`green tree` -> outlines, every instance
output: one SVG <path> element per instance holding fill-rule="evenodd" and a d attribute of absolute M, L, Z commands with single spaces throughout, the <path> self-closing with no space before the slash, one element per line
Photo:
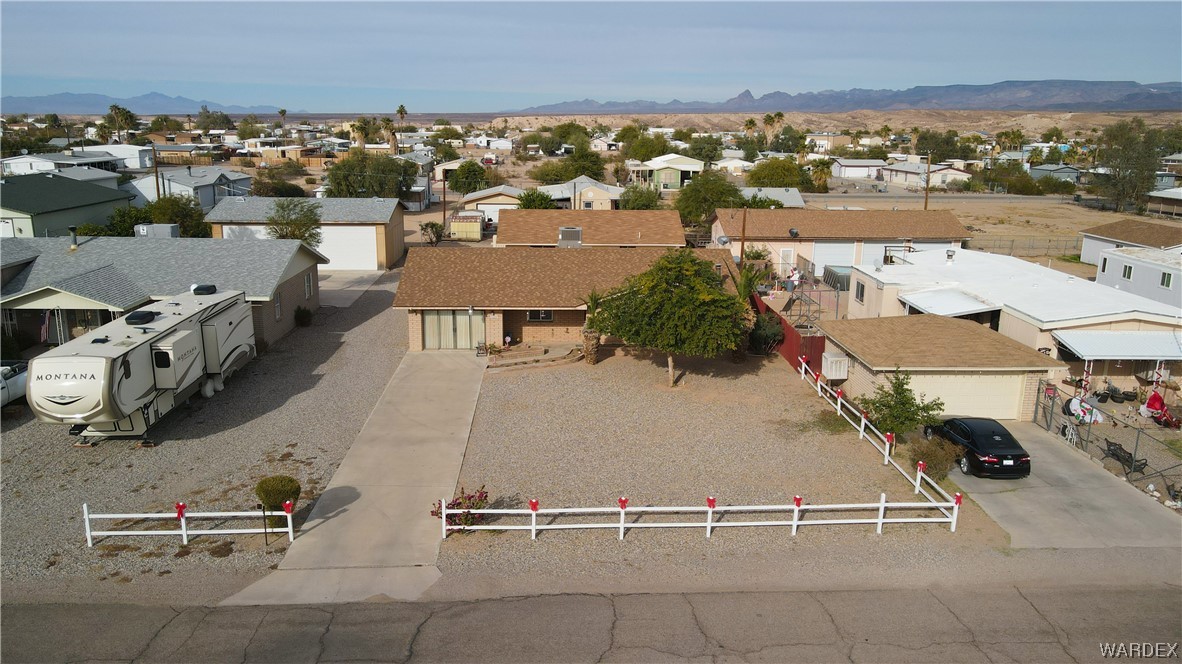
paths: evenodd
<path fill-rule="evenodd" d="M 619 209 L 624 210 L 652 210 L 661 209 L 661 201 L 660 192 L 654 188 L 637 184 L 627 186 L 621 194 L 619 200 Z"/>
<path fill-rule="evenodd" d="M 574 152 L 563 159 L 569 175 L 568 180 L 580 176 L 585 176 L 599 181 L 603 180 L 605 163 L 603 157 L 598 153 L 590 149 L 588 141 L 581 141 L 576 144 Z"/>
<path fill-rule="evenodd" d="M 104 235 L 130 237 L 134 235 L 134 226 L 141 224 L 150 224 L 155 222 L 149 209 L 132 207 L 117 208 L 109 218 L 109 224 L 105 227 L 107 231 Z"/>
<path fill-rule="evenodd" d="M 707 168 L 721 158 L 723 148 L 721 139 L 716 136 L 701 136 L 691 140 L 687 152 L 689 156 L 705 162 Z"/>
<path fill-rule="evenodd" d="M 832 167 L 833 161 L 828 159 L 819 159 L 810 163 L 809 170 L 814 190 L 818 193 L 828 193 L 828 181 L 832 175 Z"/>
<path fill-rule="evenodd" d="M 789 125 L 785 125 L 768 144 L 768 149 L 778 152 L 789 154 L 794 154 L 799 152 L 805 147 L 806 139 L 806 133 L 800 131 Z"/>
<path fill-rule="evenodd" d="M 1160 157 L 1166 153 L 1159 147 L 1161 133 L 1157 130 L 1148 128 L 1140 117 L 1129 120 L 1124 120 L 1104 128 L 1099 140 L 1100 155 L 1097 161 L 1110 172 L 1098 182 L 1101 194 L 1115 203 L 1118 211 L 1128 203 L 1140 204 L 1143 195 L 1153 190 L 1155 173 Z"/>
<path fill-rule="evenodd" d="M 620 129 L 615 135 L 613 140 L 618 143 L 625 144 L 629 144 L 633 142 L 645 133 L 643 129 L 638 124 L 629 124 Z"/>
<path fill-rule="evenodd" d="M 207 238 L 211 237 L 211 228 L 209 223 L 204 220 L 204 213 L 199 202 L 195 198 L 185 195 L 167 195 L 147 204 L 145 208 L 155 224 L 179 224 L 180 233 L 182 237 L 194 237 Z"/>
<path fill-rule="evenodd" d="M 179 131 L 184 129 L 183 123 L 178 120 L 174 119 L 167 115 L 157 115 L 150 123 L 148 129 L 153 132 L 160 131 Z"/>
<path fill-rule="evenodd" d="M 525 190 L 522 194 L 518 196 L 518 208 L 523 209 L 555 209 L 556 207 L 553 200 L 549 195 L 535 188 L 531 188 Z"/>
<path fill-rule="evenodd" d="M 444 162 L 461 158 L 459 153 L 451 144 L 437 139 L 433 138 L 425 140 L 424 144 L 435 149 L 435 155 L 437 162 Z"/>
<path fill-rule="evenodd" d="M 623 285 L 604 296 L 595 315 L 595 323 L 600 332 L 623 339 L 627 343 L 667 354 L 669 387 L 675 386 L 674 354 L 714 358 L 723 352 L 736 350 L 744 341 L 745 310 L 740 298 L 724 290 L 721 277 L 710 262 L 700 259 L 689 249 L 671 250 L 657 260 L 649 270 L 631 278 Z"/>
<path fill-rule="evenodd" d="M 755 164 L 747 174 L 745 180 L 748 187 L 799 187 L 801 180 L 801 170 L 793 159 L 771 158 Z"/>
<path fill-rule="evenodd" d="M 444 239 L 445 229 L 443 223 L 430 221 L 424 222 L 419 225 L 421 236 L 428 245 L 433 247 L 438 245 Z"/>
<path fill-rule="evenodd" d="M 355 149 L 328 169 L 328 183 L 326 196 L 338 198 L 367 198 L 372 197 L 395 198 L 405 197 L 414 185 L 418 172 L 417 164 L 387 155 L 379 154 L 372 154 L 360 149 Z"/>
<path fill-rule="evenodd" d="M 761 196 L 757 194 L 754 194 L 745 200 L 744 207 L 752 209 L 770 209 L 783 207 L 783 203 L 776 199 Z"/>
<path fill-rule="evenodd" d="M 208 107 L 203 104 L 193 124 L 195 128 L 206 131 L 214 129 L 220 129 L 227 130 L 234 129 L 235 125 L 231 119 L 226 113 L 219 111 L 210 111 Z"/>
<path fill-rule="evenodd" d="M 316 201 L 304 198 L 284 198 L 274 202 L 272 212 L 266 219 L 266 232 L 269 237 L 276 239 L 296 239 L 313 248 L 318 247 L 322 241 L 320 206 Z"/>
<path fill-rule="evenodd" d="M 261 137 L 264 133 L 264 129 L 258 117 L 254 114 L 248 114 L 239 123 L 237 129 L 238 138 L 242 140 Z"/>
<path fill-rule="evenodd" d="M 115 104 L 109 106 L 109 112 L 103 117 L 103 123 L 113 129 L 113 134 L 115 138 L 122 138 L 128 131 L 137 127 L 139 122 L 138 116 L 127 109 Z"/>
<path fill-rule="evenodd" d="M 278 114 L 280 117 L 280 127 L 285 126 L 287 113 L 287 110 L 283 108 L 278 109 Z"/>
<path fill-rule="evenodd" d="M 694 135 L 698 130 L 692 126 L 688 128 L 681 128 L 675 129 L 672 135 L 672 139 L 676 141 L 680 141 L 688 143 L 692 141 L 694 137 Z"/>
<path fill-rule="evenodd" d="M 549 134 L 556 139 L 561 144 L 577 145 L 580 141 L 584 142 L 589 141 L 590 137 L 588 129 L 582 125 L 574 122 L 567 122 L 555 126 Z"/>
<path fill-rule="evenodd" d="M 353 121 L 352 126 L 352 131 L 356 141 L 362 146 L 369 142 L 371 138 L 378 134 L 380 125 L 375 118 L 367 116 L 360 116 Z"/>
<path fill-rule="evenodd" d="M 670 153 L 672 149 L 668 141 L 663 134 L 650 135 L 642 134 L 633 141 L 623 145 L 622 152 L 626 157 L 640 161 L 647 161 L 655 157 Z"/>
<path fill-rule="evenodd" d="M 433 138 L 440 140 L 455 140 L 464 139 L 464 134 L 454 127 L 450 126 L 446 126 L 435 132 Z"/>
<path fill-rule="evenodd" d="M 448 178 L 448 187 L 452 190 L 464 195 L 487 188 L 488 182 L 485 169 L 477 162 L 469 160 L 461 164 Z"/>
<path fill-rule="evenodd" d="M 674 205 L 680 214 L 683 224 L 690 226 L 701 226 L 719 207 L 741 207 L 744 199 L 737 187 L 728 181 L 721 172 L 712 170 L 702 172 L 693 178 L 681 191 Z"/>
<path fill-rule="evenodd" d="M 1055 143 L 1062 142 L 1064 139 L 1064 133 L 1062 129 L 1057 126 L 1054 126 L 1040 134 L 1040 141 L 1048 143 L 1054 142 Z"/>
<path fill-rule="evenodd" d="M 953 129 L 942 133 L 929 130 L 921 130 L 918 135 L 918 139 L 914 145 L 915 154 L 930 154 L 933 165 L 955 158 L 970 158 L 973 151 L 970 145 L 960 145 L 957 134 Z M 966 149 L 969 154 L 964 154 Z"/>
<path fill-rule="evenodd" d="M 252 196 L 286 198 L 300 198 L 306 195 L 302 187 L 277 177 L 260 176 L 253 179 L 250 192 Z"/>
<path fill-rule="evenodd" d="M 874 394 L 859 401 L 859 405 L 867 412 L 867 416 L 880 431 L 894 433 L 900 442 L 904 442 L 907 433 L 921 426 L 937 424 L 945 404 L 938 398 L 928 401 L 925 394 L 916 395 L 910 386 L 911 380 L 911 373 L 897 369 L 894 373 L 888 375 L 886 384 L 879 384 L 875 386 Z"/>

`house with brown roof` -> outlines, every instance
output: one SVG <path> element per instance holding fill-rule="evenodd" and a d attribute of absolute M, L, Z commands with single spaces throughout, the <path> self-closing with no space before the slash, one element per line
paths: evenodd
<path fill-rule="evenodd" d="M 939 398 L 944 402 L 944 414 L 1028 420 L 1032 417 L 1040 378 L 1056 378 L 1067 371 L 1067 365 L 973 321 L 928 314 L 907 316 L 820 321 L 818 325 L 826 337 L 824 358 L 825 376 L 854 398 L 873 395 L 877 385 L 885 385 L 890 376 L 902 370 L 911 374 L 911 388 L 928 399 Z"/>
<path fill-rule="evenodd" d="M 741 247 L 767 249 L 778 274 L 786 275 L 791 267 L 797 266 L 807 275 L 820 277 L 826 266 L 848 266 L 892 261 L 892 256 L 912 251 L 955 249 L 972 236 L 950 211 L 897 210 L 893 211 L 867 210 L 757 209 L 718 209 L 712 219 L 711 232 L 712 246 L 725 246 L 738 258 Z"/>
<path fill-rule="evenodd" d="M 514 247 L 682 247 L 687 243 L 679 215 L 676 210 L 575 210 L 508 209 L 501 211 L 497 235 L 494 242 L 497 246 Z"/>
<path fill-rule="evenodd" d="M 659 247 L 614 248 L 594 247 L 565 251 L 543 248 L 521 247 L 513 249 L 491 248 L 414 247 L 409 251 L 393 307 L 407 310 L 410 351 L 464 349 L 475 349 L 479 343 L 502 344 L 507 336 L 514 343 L 554 344 L 579 343 L 587 312 L 583 300 L 593 289 L 602 293 L 624 284 L 627 279 L 648 269 L 669 248 Z M 735 264 L 728 251 L 717 249 L 694 249 L 695 255 L 712 262 L 723 277 L 724 286 L 734 293 Z"/>
<path fill-rule="evenodd" d="M 1137 247 L 1157 249 L 1175 253 L 1182 252 L 1182 223 L 1165 221 L 1153 222 L 1136 219 L 1122 219 L 1122 220 L 1086 229 L 1080 232 L 1083 237 L 1080 260 L 1085 263 L 1099 265 L 1101 253 L 1105 250 L 1124 247 Z"/>

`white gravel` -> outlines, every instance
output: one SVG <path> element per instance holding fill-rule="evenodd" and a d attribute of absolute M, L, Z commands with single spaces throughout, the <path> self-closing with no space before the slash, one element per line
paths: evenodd
<path fill-rule="evenodd" d="M 91 449 L 75 449 L 65 426 L 37 423 L 29 413 L 3 421 L 0 461 L 3 506 L 0 577 L 5 582 L 43 581 L 52 586 L 77 581 L 123 583 L 151 577 L 262 573 L 279 561 L 287 545 L 286 537 L 271 537 L 267 547 L 261 535 L 194 538 L 186 549 L 178 537 L 111 537 L 87 549 L 80 508 L 85 501 L 93 512 L 168 512 L 176 501 L 187 502 L 190 511 L 252 510 L 257 501 L 252 488 L 261 477 L 288 473 L 300 481 L 304 491 L 296 511 L 305 516 L 350 446 L 407 349 L 405 313 L 390 309 L 400 269 L 384 275 L 349 309 L 321 308 L 310 328 L 298 328 L 228 381 L 225 390 L 207 401 L 196 396 L 149 431 L 149 438 L 161 445 L 153 449 L 137 449 L 129 441 L 106 441 Z"/>

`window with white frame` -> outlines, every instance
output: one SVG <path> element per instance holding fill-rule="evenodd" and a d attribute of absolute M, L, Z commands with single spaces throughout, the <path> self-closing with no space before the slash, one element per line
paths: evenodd
<path fill-rule="evenodd" d="M 276 322 L 282 319 L 282 312 L 281 293 L 276 292 L 273 302 L 275 318 Z"/>
<path fill-rule="evenodd" d="M 864 302 L 865 287 L 864 283 L 860 281 L 855 281 L 855 298 L 857 302 L 862 303 Z"/>
<path fill-rule="evenodd" d="M 1124 265 L 1122 268 L 1122 278 L 1125 280 L 1131 280 L 1133 272 L 1133 265 Z"/>
<path fill-rule="evenodd" d="M 532 322 L 552 322 L 554 319 L 552 310 L 527 310 L 527 321 Z"/>
<path fill-rule="evenodd" d="M 311 298 L 314 292 L 313 287 L 313 277 L 311 272 L 305 274 L 304 282 L 305 298 L 307 300 Z"/>
<path fill-rule="evenodd" d="M 1172 273 L 1167 272 L 1163 271 L 1159 283 L 1161 287 L 1168 289 L 1172 289 Z"/>

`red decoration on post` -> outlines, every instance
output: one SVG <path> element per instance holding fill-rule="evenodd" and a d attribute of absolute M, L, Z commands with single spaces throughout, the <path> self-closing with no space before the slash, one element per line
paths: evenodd
<path fill-rule="evenodd" d="M 628 498 L 624 497 L 620 497 L 618 500 L 619 506 L 621 510 L 626 510 L 628 502 Z"/>
<path fill-rule="evenodd" d="M 286 514 L 292 514 L 294 506 L 292 501 L 288 500 L 283 503 L 283 509 Z"/>
<path fill-rule="evenodd" d="M 963 498 L 961 493 L 958 492 L 954 494 L 954 505 L 958 506 L 962 505 Z"/>
<path fill-rule="evenodd" d="M 919 473 L 925 473 L 926 471 L 926 462 L 924 461 L 919 461 L 917 464 L 917 468 Z"/>
<path fill-rule="evenodd" d="M 186 504 L 182 502 L 175 503 L 176 514 L 176 518 L 179 520 L 183 519 L 186 508 Z"/>
<path fill-rule="evenodd" d="M 816 375 L 816 379 L 818 384 L 822 382 L 823 380 L 823 374 L 819 373 Z"/>
<path fill-rule="evenodd" d="M 801 507 L 802 501 L 802 497 L 798 495 L 794 496 L 794 503 L 797 508 Z"/>
<path fill-rule="evenodd" d="M 707 498 L 707 505 L 709 509 L 714 509 L 716 506 L 716 501 L 715 497 L 711 496 Z"/>
<path fill-rule="evenodd" d="M 801 362 L 806 365 L 808 364 L 808 360 L 809 360 L 808 356 L 801 356 Z"/>
<path fill-rule="evenodd" d="M 528 504 L 529 502 L 529 509 L 534 512 L 537 512 L 539 508 L 539 501 L 535 499 L 529 499 Z"/>
<path fill-rule="evenodd" d="M 837 397 L 840 401 L 843 397 L 844 393 L 842 389 L 838 389 L 836 392 Z"/>
<path fill-rule="evenodd" d="M 884 436 L 888 445 L 894 445 L 894 436 L 893 432 L 886 432 Z"/>

